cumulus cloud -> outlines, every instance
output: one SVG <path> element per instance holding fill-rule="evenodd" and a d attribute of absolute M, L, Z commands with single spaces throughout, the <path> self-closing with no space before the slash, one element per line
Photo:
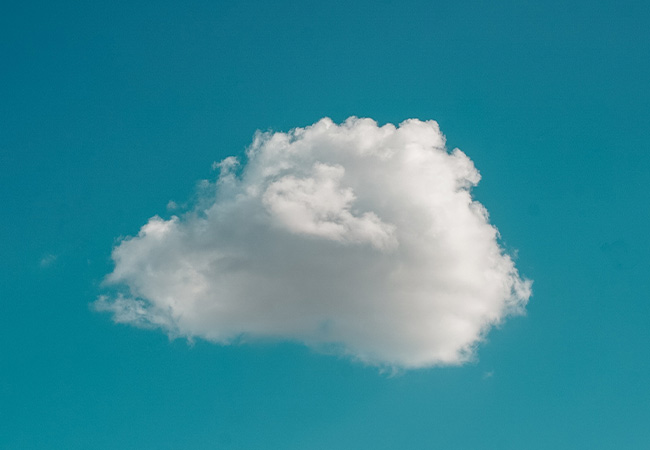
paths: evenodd
<path fill-rule="evenodd" d="M 51 254 L 46 254 L 40 259 L 39 263 L 40 267 L 45 268 L 49 267 L 55 263 L 57 259 L 57 255 Z"/>
<path fill-rule="evenodd" d="M 370 364 L 403 368 L 458 364 L 467 361 L 490 328 L 509 315 L 522 313 L 531 293 L 530 282 L 520 277 L 510 256 L 499 246 L 497 229 L 489 223 L 487 210 L 472 198 L 470 190 L 481 179 L 471 160 L 459 149 L 448 151 L 436 121 L 408 120 L 397 126 L 353 117 L 338 125 L 326 118 L 310 126 L 285 133 L 257 132 L 243 162 L 231 156 L 213 166 L 220 174 L 215 182 L 204 182 L 195 209 L 167 220 L 155 216 L 135 236 L 121 241 L 113 250 L 114 269 L 105 282 L 116 287 L 115 293 L 98 298 L 96 308 L 111 312 L 116 322 L 163 329 L 173 336 L 197 337 L 223 344 L 260 339 L 293 340 L 325 352 L 336 352 Z"/>

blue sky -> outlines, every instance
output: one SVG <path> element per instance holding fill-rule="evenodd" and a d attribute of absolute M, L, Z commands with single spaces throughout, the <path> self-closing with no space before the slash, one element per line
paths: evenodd
<path fill-rule="evenodd" d="M 280 449 L 437 448 L 511 449 L 642 448 L 650 445 L 649 331 L 648 224 L 650 73 L 650 9 L 647 3 L 593 2 L 498 3 L 414 2 L 399 4 L 324 2 L 160 2 L 156 5 L 119 2 L 23 2 L 3 6 L 0 15 L 0 105 L 0 402 L 0 448 Z M 241 157 L 257 129 L 282 131 L 311 125 L 326 115 L 339 124 L 351 115 L 397 124 L 408 118 L 437 120 L 450 148 L 461 147 L 481 172 L 482 180 L 472 193 L 487 208 L 522 276 L 535 280 L 526 315 L 511 318 L 490 332 L 473 362 L 460 366 L 407 370 L 393 377 L 370 366 L 287 342 L 221 346 L 197 339 L 193 345 L 160 332 L 115 323 L 90 305 L 105 291 L 100 282 L 114 269 L 110 250 L 157 214 L 168 218 L 167 202 L 192 199 L 199 179 L 216 179 L 211 164 L 232 155 Z"/>

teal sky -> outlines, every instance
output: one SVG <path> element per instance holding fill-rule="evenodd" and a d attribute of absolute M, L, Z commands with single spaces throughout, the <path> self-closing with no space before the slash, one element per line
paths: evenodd
<path fill-rule="evenodd" d="M 650 238 L 650 148 L 650 4 L 646 2 L 403 2 L 157 2 L 25 2 L 3 5 L 0 11 L 0 300 L 0 449 L 367 449 L 575 449 L 646 448 L 650 446 L 650 326 Z M 192 199 L 198 180 L 215 177 L 210 164 L 231 155 L 242 156 L 256 129 L 286 131 L 328 117 L 339 123 L 352 115 L 395 124 L 409 118 L 438 120 L 450 148 L 459 147 L 472 159 L 484 178 L 473 193 L 487 208 L 521 274 L 535 281 L 526 316 L 512 318 L 491 332 L 479 348 L 476 361 L 462 366 L 414 370 L 392 377 L 371 367 L 290 343 L 220 346 L 201 341 L 169 340 L 164 333 L 116 324 L 90 306 L 102 292 L 101 282 L 112 269 L 111 250 L 121 236 L 133 235 L 153 215 L 168 217 L 167 202 Z"/>

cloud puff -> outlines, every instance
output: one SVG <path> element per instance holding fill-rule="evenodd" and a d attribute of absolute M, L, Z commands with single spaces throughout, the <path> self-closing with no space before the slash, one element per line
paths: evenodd
<path fill-rule="evenodd" d="M 530 282 L 520 278 L 512 260 L 499 246 L 497 229 L 489 223 L 487 210 L 471 197 L 470 189 L 481 179 L 471 160 L 459 149 L 448 152 L 436 121 L 408 120 L 397 126 L 351 117 L 340 126 L 325 118 L 311 126 L 284 133 L 257 133 L 243 163 L 232 156 L 214 165 L 220 174 L 214 183 L 205 182 L 195 208 L 181 217 L 152 217 L 136 236 L 122 240 L 113 250 L 114 270 L 105 281 L 117 287 L 116 293 L 98 298 L 96 308 L 112 312 L 115 321 L 146 327 L 159 327 L 174 336 L 198 337 L 220 343 L 267 338 L 298 341 L 322 351 L 342 353 L 371 364 L 405 368 L 458 364 L 468 360 L 489 329 L 509 315 L 522 313 L 531 292 Z"/>
<path fill-rule="evenodd" d="M 57 255 L 51 254 L 46 254 L 40 259 L 39 263 L 40 267 L 44 268 L 49 267 L 55 263 L 57 259 Z"/>

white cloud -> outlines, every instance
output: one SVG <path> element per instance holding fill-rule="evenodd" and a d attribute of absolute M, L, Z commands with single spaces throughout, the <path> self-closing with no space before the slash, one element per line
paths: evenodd
<path fill-rule="evenodd" d="M 55 263 L 58 257 L 57 255 L 51 254 L 46 254 L 40 259 L 39 263 L 40 267 L 44 268 L 49 267 Z"/>
<path fill-rule="evenodd" d="M 284 133 L 257 133 L 243 163 L 231 156 L 213 166 L 220 171 L 217 182 L 205 183 L 194 211 L 168 220 L 153 216 L 135 237 L 122 240 L 113 251 L 115 268 L 106 281 L 122 289 L 120 294 L 102 297 L 95 303 L 98 309 L 112 312 L 116 321 L 147 327 L 159 327 L 174 336 L 198 337 L 225 344 L 234 340 L 266 338 L 299 341 L 323 351 L 336 351 L 371 364 L 405 368 L 462 363 L 472 357 L 474 349 L 490 328 L 511 314 L 521 314 L 531 293 L 530 282 L 520 278 L 511 258 L 499 247 L 496 228 L 489 224 L 487 210 L 471 198 L 470 189 L 481 179 L 471 160 L 461 150 L 446 151 L 444 138 L 435 121 L 406 120 L 398 128 L 390 124 L 380 127 L 371 119 L 350 118 L 340 126 L 325 118 L 311 126 Z"/>

